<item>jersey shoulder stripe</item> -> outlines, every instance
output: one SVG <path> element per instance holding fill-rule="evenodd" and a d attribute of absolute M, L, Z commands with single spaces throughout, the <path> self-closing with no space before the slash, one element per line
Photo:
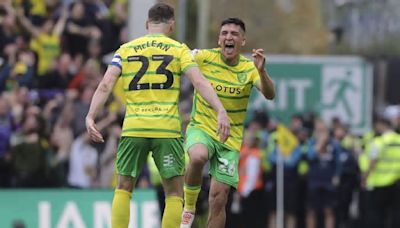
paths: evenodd
<path fill-rule="evenodd" d="M 211 110 L 213 110 L 212 106 L 207 103 L 204 101 L 196 94 L 197 100 L 195 100 Z M 225 110 L 229 113 L 234 113 L 247 112 L 247 108 L 243 109 L 227 109 Z"/>
<path fill-rule="evenodd" d="M 230 71 L 231 72 L 235 74 L 244 73 L 248 73 L 255 70 L 255 68 L 253 67 L 246 67 L 246 69 L 238 71 L 238 70 L 231 69 L 233 68 L 231 67 L 225 66 L 221 64 L 217 63 L 216 62 L 205 59 L 204 61 L 203 59 L 203 62 L 209 64 L 223 69 L 224 70 Z"/>
<path fill-rule="evenodd" d="M 127 128 L 122 131 L 123 133 L 130 132 L 156 132 L 169 133 L 182 134 L 180 133 L 182 132 L 169 129 L 153 128 Z"/>
<path fill-rule="evenodd" d="M 223 83 L 229 85 L 238 86 L 242 86 L 244 85 L 243 84 L 237 83 L 236 83 L 229 81 L 217 78 L 204 73 L 202 74 L 208 79 L 214 81 Z M 246 84 L 244 84 L 245 85 L 250 85 L 253 83 L 249 82 Z"/>
<path fill-rule="evenodd" d="M 246 99 L 250 97 L 250 95 L 234 96 L 230 96 L 222 95 L 218 94 L 218 97 L 221 98 L 230 99 L 235 100 Z"/>
<path fill-rule="evenodd" d="M 216 63 L 218 64 L 216 66 L 224 68 L 226 70 L 232 71 L 234 73 L 244 73 L 249 72 L 252 70 L 256 70 L 253 61 L 243 55 L 240 55 L 239 64 L 233 67 L 224 66 L 220 64 Z M 206 49 L 198 50 L 197 49 L 196 54 L 200 54 L 201 61 L 205 63 L 210 63 L 214 62 L 214 63 L 218 62 L 221 58 L 221 49 L 219 48 L 214 48 L 212 49 Z M 234 68 L 243 68 L 246 70 L 244 71 L 235 71 Z"/>

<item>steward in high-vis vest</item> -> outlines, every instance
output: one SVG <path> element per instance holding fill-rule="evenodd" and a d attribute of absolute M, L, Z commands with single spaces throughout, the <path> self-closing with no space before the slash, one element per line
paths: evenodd
<path fill-rule="evenodd" d="M 258 190 L 263 189 L 263 180 L 261 162 L 261 149 L 258 148 L 243 146 L 240 152 L 239 173 L 240 179 L 239 177 L 238 191 L 242 194 L 247 197 L 253 190 Z"/>
<path fill-rule="evenodd" d="M 377 120 L 375 127 L 376 127 L 377 132 L 382 135 L 374 139 L 369 155 L 369 164 L 368 168 L 364 174 L 363 183 L 367 190 L 367 227 L 375 228 L 378 227 L 391 227 L 396 228 L 400 227 L 400 190 L 399 186 L 400 174 L 400 135 L 393 131 L 389 121 L 383 118 Z"/>
<path fill-rule="evenodd" d="M 368 169 L 369 165 L 369 155 L 371 151 L 371 147 L 374 141 L 374 139 L 380 136 L 375 130 L 376 129 L 372 129 L 369 131 L 364 133 L 361 138 L 361 145 L 362 151 L 358 156 L 358 165 L 360 169 L 362 179 L 361 182 L 363 182 L 359 192 L 359 200 L 358 205 L 359 215 L 359 219 L 361 222 L 361 227 L 366 227 L 367 219 L 368 214 L 367 216 L 368 206 L 367 208 L 368 200 L 367 195 L 368 192 L 365 185 L 366 180 L 363 178 L 365 178 L 365 174 Z"/>
<path fill-rule="evenodd" d="M 261 227 L 262 223 L 259 218 L 265 216 L 265 212 L 259 204 L 263 204 L 264 196 L 263 187 L 264 189 L 261 156 L 261 150 L 259 147 L 259 139 L 256 132 L 247 130 L 244 135 L 243 144 L 240 151 L 240 158 L 238 167 L 239 181 L 237 190 L 241 197 L 241 222 L 248 227 Z"/>

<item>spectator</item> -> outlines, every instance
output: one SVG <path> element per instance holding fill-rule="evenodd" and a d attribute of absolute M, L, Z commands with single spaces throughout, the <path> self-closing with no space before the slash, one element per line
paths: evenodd
<path fill-rule="evenodd" d="M 87 49 L 88 49 L 88 55 L 89 59 L 95 60 L 95 61 L 99 63 L 100 62 L 101 54 L 101 49 L 100 42 L 96 39 L 91 39 L 89 42 Z"/>
<path fill-rule="evenodd" d="M 381 117 L 376 120 L 375 129 L 381 136 L 374 138 L 369 155 L 369 162 L 367 170 L 363 173 L 363 177 L 362 181 L 363 185 L 367 190 L 367 215 L 366 219 L 368 228 L 382 227 L 384 228 L 388 227 L 393 228 L 400 226 L 400 197 L 399 176 L 400 164 L 398 159 L 400 152 L 400 135 L 394 132 L 391 125 L 390 120 Z"/>
<path fill-rule="evenodd" d="M 85 117 L 89 109 L 89 106 L 95 89 L 91 87 L 84 87 L 79 95 L 79 99 L 78 100 L 74 102 L 74 109 L 73 109 L 75 114 L 74 119 L 72 124 L 73 124 L 72 128 L 73 128 L 74 137 L 76 137 L 86 131 L 85 124 Z"/>
<path fill-rule="evenodd" d="M 276 203 L 277 191 L 277 176 L 278 156 L 282 156 L 284 168 L 283 167 L 284 177 L 283 181 L 284 191 L 284 203 L 285 221 L 286 227 L 291 228 L 296 228 L 296 220 L 297 200 L 297 195 L 292 193 L 298 192 L 298 186 L 299 180 L 298 167 L 302 154 L 301 147 L 299 144 L 289 155 L 285 155 L 280 152 L 279 148 L 276 144 L 272 144 L 273 148 L 272 153 L 270 153 L 268 159 L 272 167 L 270 176 L 271 176 L 274 188 L 271 193 L 272 196 L 270 204 L 271 206 L 272 204 L 271 213 L 269 216 L 269 227 L 271 228 L 276 227 L 276 213 L 277 207 Z"/>
<path fill-rule="evenodd" d="M 239 170 L 239 182 L 237 191 L 240 195 L 242 207 L 241 208 L 242 223 L 249 227 L 265 227 L 264 221 L 260 219 L 265 214 L 263 209 L 261 208 L 259 202 L 263 202 L 264 196 L 263 186 L 264 186 L 263 180 L 261 156 L 261 151 L 259 147 L 259 139 L 256 131 L 247 131 L 244 136 L 243 144 L 240 151 Z"/>
<path fill-rule="evenodd" d="M 119 123 L 113 123 L 108 130 L 108 136 L 105 147 L 103 151 L 100 156 L 100 165 L 99 186 L 102 188 L 109 188 L 115 187 L 116 182 L 115 161 L 117 150 L 118 142 L 121 132 L 121 128 Z"/>
<path fill-rule="evenodd" d="M 65 36 L 67 44 L 65 51 L 67 49 L 73 58 L 79 55 L 87 56 L 87 47 L 90 39 L 100 39 L 101 35 L 102 35 L 100 29 L 95 26 L 90 20 L 89 17 L 85 17 L 86 7 L 81 1 L 77 1 L 71 4 L 71 16 L 68 20 L 66 26 Z"/>
<path fill-rule="evenodd" d="M 70 157 L 69 166 L 68 182 L 69 186 L 77 188 L 84 188 L 97 187 L 98 183 L 96 180 L 97 176 L 98 152 L 92 144 L 90 140 L 89 135 L 85 131 L 76 138 L 72 144 Z M 100 131 L 115 121 L 116 117 L 114 114 L 110 114 L 105 118 L 101 120 L 97 126 Z"/>
<path fill-rule="evenodd" d="M 319 212 L 322 212 L 324 220 L 325 228 L 333 228 L 335 224 L 335 219 L 334 210 L 336 199 L 336 189 L 339 182 L 340 170 L 339 156 L 340 152 L 338 145 L 330 138 L 328 129 L 321 120 L 317 120 L 315 124 L 314 139 L 310 141 L 310 146 L 307 155 L 309 165 L 308 180 L 308 201 L 307 224 L 307 228 L 315 228 L 317 223 L 316 217 Z"/>
<path fill-rule="evenodd" d="M 293 133 L 294 132 L 301 129 L 303 126 L 303 119 L 301 115 L 300 114 L 296 114 L 292 116 L 290 122 L 290 129 Z"/>
<path fill-rule="evenodd" d="M 42 83 L 41 87 L 48 89 L 54 88 L 63 90 L 67 89 L 69 84 L 72 79 L 71 67 L 73 64 L 72 60 L 69 54 L 65 53 L 62 53 L 57 59 L 54 64 L 45 75 L 46 80 Z"/>
<path fill-rule="evenodd" d="M 16 86 L 21 87 L 32 88 L 34 79 L 34 58 L 33 53 L 29 52 L 21 52 L 17 53 L 17 61 L 14 66 L 14 67 L 11 72 L 9 79 L 14 85 L 13 87 Z"/>
<path fill-rule="evenodd" d="M 79 188 L 86 188 L 95 187 L 96 182 L 95 180 L 97 173 L 97 165 L 98 153 L 96 149 L 90 144 L 90 139 L 86 133 L 83 133 L 75 139 L 72 144 L 71 148 L 71 152 L 69 160 L 69 164 L 68 183 L 70 187 Z"/>
<path fill-rule="evenodd" d="M 37 75 L 39 76 L 39 87 L 44 85 L 42 84 L 46 82 L 46 78 L 40 78 L 42 76 L 48 71 L 53 63 L 54 59 L 59 55 L 61 34 L 62 34 L 68 15 L 68 11 L 63 9 L 63 12 L 55 25 L 52 19 L 48 18 L 44 21 L 40 28 L 33 26 L 31 22 L 25 17 L 22 10 L 18 10 L 17 14 L 19 21 L 24 28 L 32 35 L 33 39 L 31 43 L 31 48 L 37 53 L 38 59 L 38 64 Z"/>
<path fill-rule="evenodd" d="M 358 166 L 356 151 L 356 144 L 355 140 L 352 136 L 348 135 L 347 129 L 342 124 L 338 124 L 334 130 L 333 128 L 334 139 L 337 143 L 341 149 L 339 155 L 341 166 L 340 182 L 338 186 L 337 219 L 337 223 L 340 228 L 344 228 L 351 227 L 350 218 L 350 205 L 353 200 L 354 192 L 359 188 L 360 178 L 360 170 Z M 351 145 L 346 145 L 346 141 L 351 141 L 347 143 Z"/>
<path fill-rule="evenodd" d="M 11 157 L 10 152 L 10 139 L 13 131 L 15 131 L 15 125 L 10 109 L 8 101 L 5 97 L 0 95 L 0 187 L 9 187 L 11 183 L 10 182 L 11 172 L 10 167 L 10 161 Z"/>
<path fill-rule="evenodd" d="M 13 173 L 13 187 L 45 187 L 45 182 L 44 182 L 47 171 L 46 154 L 47 151 L 39 134 L 40 128 L 39 123 L 40 123 L 38 115 L 35 113 L 27 111 L 23 123 L 21 130 L 16 141 L 16 145 L 11 148 L 11 153 Z"/>
<path fill-rule="evenodd" d="M 15 16 L 13 8 L 9 5 L 5 3 L 1 4 L 0 2 L 0 53 L 4 53 L 7 46 L 15 46 L 16 36 Z"/>
<path fill-rule="evenodd" d="M 81 88 L 90 87 L 94 87 L 98 84 L 101 79 L 102 74 L 101 71 L 100 63 L 93 59 L 88 59 L 85 63 L 82 70 L 79 71 L 73 78 L 69 85 L 69 88 L 79 89 Z"/>
<path fill-rule="evenodd" d="M 17 125 L 17 126 L 21 126 L 23 119 L 25 109 L 31 105 L 31 101 L 29 97 L 29 89 L 25 87 L 18 87 L 20 88 L 16 88 L 8 93 L 6 95 L 10 103 L 11 109 L 12 114 Z"/>
<path fill-rule="evenodd" d="M 121 36 L 115 36 L 115 34 L 122 34 L 126 24 L 128 12 L 128 0 L 114 0 L 109 7 L 108 16 L 107 20 L 102 19 L 102 33 L 104 34 L 102 37 L 102 53 L 108 53 L 118 48 L 120 44 L 124 43 L 129 40 L 124 40 L 119 37 Z"/>
<path fill-rule="evenodd" d="M 14 65 L 16 61 L 17 48 L 16 45 L 10 44 L 5 47 L 4 52 L 5 57 L 4 58 L 3 63 L 0 69 L 0 92 L 7 91 L 13 89 L 12 85 L 11 88 L 8 86 L 7 81 Z"/>
<path fill-rule="evenodd" d="M 45 111 L 50 112 L 52 108 L 57 106 L 64 105 L 64 107 L 59 115 L 54 126 L 51 131 L 52 133 L 50 137 L 50 150 L 49 157 L 50 175 L 49 177 L 50 185 L 58 187 L 67 185 L 66 181 L 68 172 L 68 164 L 70 156 L 71 148 L 73 141 L 73 134 L 71 126 L 72 120 L 74 116 L 71 111 L 73 104 L 71 98 L 69 94 L 69 98 L 68 95 L 63 105 L 62 102 L 58 96 L 48 102 L 45 108 Z M 51 119 L 49 114 L 46 119 Z"/>
<path fill-rule="evenodd" d="M 296 136 L 299 143 L 299 148 L 301 152 L 301 160 L 299 161 L 298 168 L 299 179 L 297 191 L 296 195 L 297 199 L 297 207 L 296 212 L 297 216 L 297 227 L 304 227 L 306 215 L 306 207 L 307 209 L 306 200 L 307 193 L 308 177 L 308 171 L 309 169 L 307 159 L 307 155 L 309 147 L 309 140 L 310 132 L 307 128 L 303 127 L 295 131 Z"/>

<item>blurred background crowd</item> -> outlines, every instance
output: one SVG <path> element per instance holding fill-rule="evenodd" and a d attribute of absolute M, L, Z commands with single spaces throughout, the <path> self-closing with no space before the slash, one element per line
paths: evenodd
<path fill-rule="evenodd" d="M 283 192 L 284 220 L 287 227 L 398 227 L 400 183 L 400 164 L 398 158 L 400 151 L 400 117 L 398 111 L 395 118 L 390 118 L 387 113 L 375 117 L 373 129 L 361 135 L 352 134 L 347 124 L 337 118 L 333 118 L 330 123 L 325 123 L 311 113 L 304 113 L 292 116 L 287 132 L 279 133 L 279 123 L 270 118 L 265 118 L 265 113 L 256 113 L 253 121 L 250 122 L 246 130 L 239 163 L 240 182 L 237 191 L 232 194 L 230 212 L 229 227 L 276 227 L 277 197 L 279 159 L 281 159 L 283 172 L 281 178 L 284 188 Z M 396 167 L 390 170 L 383 160 L 378 160 L 383 167 L 387 168 L 386 172 L 377 172 L 372 178 L 372 172 L 368 170 L 372 160 L 377 159 L 373 155 L 378 138 L 392 135 L 394 137 L 383 144 L 388 148 L 392 146 L 395 156 L 387 159 L 392 159 L 389 163 Z M 284 154 L 280 148 L 279 134 L 292 134 L 296 139 L 292 148 Z M 261 217 L 266 219 L 257 220 Z"/>
<path fill-rule="evenodd" d="M 0 5 L 0 128 L 1 187 L 49 187 L 70 186 L 83 188 L 92 187 L 110 187 L 110 182 L 100 177 L 99 168 L 112 164 L 116 143 L 109 139 L 106 144 L 98 147 L 90 143 L 85 133 L 84 117 L 87 113 L 93 93 L 107 66 L 107 54 L 116 50 L 122 42 L 126 42 L 125 27 L 127 1 L 78 1 L 74 2 L 62 1 L 2 1 Z M 103 125 L 110 139 L 118 137 L 120 128 L 120 103 L 111 97 L 109 110 L 105 110 Z"/>
<path fill-rule="evenodd" d="M 127 21 L 128 13 L 128 0 L 83 0 L 79 1 L 59 0 L 5 0 L 0 2 L 0 188 L 103 188 L 112 189 L 115 185 L 114 161 L 124 113 L 122 95 L 116 90 L 107 103 L 107 107 L 100 118 L 99 127 L 106 139 L 105 144 L 93 144 L 86 134 L 84 119 L 96 87 L 103 75 L 113 53 L 121 44 L 128 41 Z M 399 183 L 400 175 L 389 186 L 389 192 L 379 193 L 378 198 L 388 194 L 392 197 L 383 205 L 376 206 L 374 192 L 363 177 L 371 159 L 369 155 L 374 139 L 391 130 L 400 132 L 400 106 L 390 106 L 374 118 L 374 124 L 370 131 L 358 135 L 352 134 L 349 123 L 343 122 L 340 116 L 334 118 L 328 123 L 322 121 L 313 113 L 307 112 L 295 114 L 287 127 L 296 139 L 296 144 L 290 152 L 282 155 L 277 147 L 277 129 L 281 123 L 267 113 L 254 111 L 252 119 L 247 122 L 239 167 L 241 178 L 238 190 L 232 192 L 228 212 L 227 227 L 274 227 L 276 211 L 277 163 L 282 159 L 284 166 L 284 192 L 285 222 L 288 227 L 312 227 L 317 223 L 326 227 L 365 227 L 365 222 L 380 216 L 392 216 L 386 220 L 394 224 L 399 217 L 400 191 Z M 149 162 L 137 184 L 139 188 L 152 188 L 157 190 L 162 205 L 162 187 L 153 163 Z M 184 124 L 189 120 L 192 88 L 187 80 L 183 80 L 181 110 Z M 331 29 L 335 37 L 331 44 L 342 48 L 331 49 L 339 53 L 346 49 L 340 42 L 343 32 L 336 14 L 329 10 L 328 15 L 337 21 Z M 207 173 L 204 174 L 204 190 L 198 203 L 198 225 L 205 221 L 200 221 L 207 210 Z M 297 53 L 325 53 L 319 48 L 311 48 Z M 340 10 L 345 11 L 348 1 L 343 0 Z M 189 34 L 188 43 L 193 41 Z M 285 50 L 271 49 L 278 52 Z"/>

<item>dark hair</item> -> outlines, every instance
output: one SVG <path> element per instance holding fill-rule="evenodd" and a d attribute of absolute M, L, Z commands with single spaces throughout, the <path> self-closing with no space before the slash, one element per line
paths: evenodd
<path fill-rule="evenodd" d="M 221 24 L 221 27 L 227 24 L 234 24 L 240 26 L 244 33 L 246 31 L 245 24 L 241 19 L 237 18 L 228 18 L 224 20 L 223 20 Z"/>
<path fill-rule="evenodd" d="M 172 19 L 174 19 L 174 9 L 170 6 L 168 4 L 162 3 L 157 3 L 149 9 L 148 14 L 148 19 L 150 22 L 157 23 L 165 23 Z"/>

